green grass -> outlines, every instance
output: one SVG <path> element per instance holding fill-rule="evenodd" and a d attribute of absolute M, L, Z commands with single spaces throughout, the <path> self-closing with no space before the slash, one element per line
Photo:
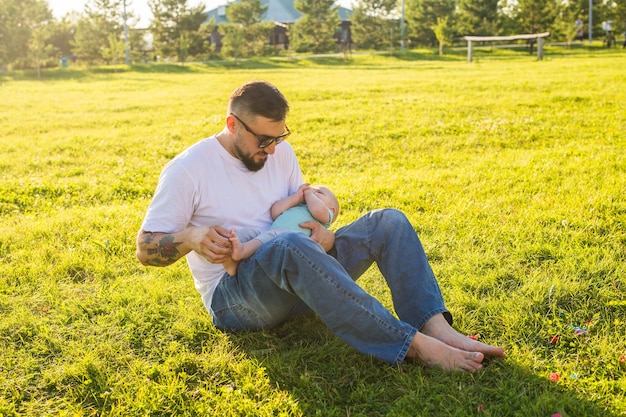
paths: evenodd
<path fill-rule="evenodd" d="M 209 416 L 473 416 L 591 416 L 626 415 L 626 320 L 626 80 L 623 75 L 626 57 L 622 50 L 548 48 L 543 62 L 523 52 L 478 50 L 471 65 L 461 50 L 439 58 L 430 51 L 412 51 L 396 56 L 354 56 L 350 59 L 289 60 L 283 59 L 179 66 L 169 65 L 47 71 L 40 80 L 29 73 L 0 73 L 0 89 L 4 103 L 0 125 L 0 416 Z M 459 331 L 505 346 L 509 356 L 474 374 L 445 373 L 408 364 L 395 368 L 359 354 L 332 335 L 317 317 L 305 317 L 266 332 L 232 335 L 215 330 L 196 292 L 184 261 L 165 269 L 143 268 L 134 258 L 134 239 L 163 165 L 182 149 L 222 128 L 228 95 L 240 82 L 264 78 L 278 85 L 293 107 L 288 120 L 306 180 L 331 186 L 343 204 L 338 227 L 371 209 L 388 206 L 405 211 L 422 239 Z M 371 269 L 359 282 L 389 307 L 392 302 L 377 270 Z M 575 336 L 573 326 L 586 327 L 588 335 Z"/>

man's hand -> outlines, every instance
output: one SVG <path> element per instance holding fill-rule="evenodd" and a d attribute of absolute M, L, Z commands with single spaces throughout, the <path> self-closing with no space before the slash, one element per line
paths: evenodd
<path fill-rule="evenodd" d="M 333 247 L 335 240 L 335 234 L 331 231 L 326 229 L 318 222 L 311 221 L 309 222 L 305 222 L 300 224 L 301 227 L 309 229 L 312 231 L 311 238 L 313 240 L 322 246 L 323 249 L 327 252 Z"/>
<path fill-rule="evenodd" d="M 232 234 L 221 226 L 209 226 L 207 227 L 194 227 L 190 232 L 190 240 L 192 249 L 212 263 L 222 263 L 230 257 L 231 249 L 231 244 L 229 240 Z"/>

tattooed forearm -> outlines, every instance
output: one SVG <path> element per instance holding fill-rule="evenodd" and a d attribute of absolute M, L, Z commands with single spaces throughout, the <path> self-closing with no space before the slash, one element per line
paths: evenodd
<path fill-rule="evenodd" d="M 156 266 L 165 266 L 170 265 L 181 258 L 182 254 L 178 248 L 183 242 L 176 242 L 172 234 L 168 234 L 143 232 L 138 240 L 138 256 L 142 262 L 147 265 Z M 145 255 L 140 257 L 139 254 Z"/>

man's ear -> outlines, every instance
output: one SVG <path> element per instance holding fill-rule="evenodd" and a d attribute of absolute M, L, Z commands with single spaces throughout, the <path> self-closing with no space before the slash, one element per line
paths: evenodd
<path fill-rule="evenodd" d="M 230 133 L 234 133 L 235 126 L 236 124 L 236 120 L 234 116 L 230 115 L 228 115 L 226 119 L 226 126 Z"/>

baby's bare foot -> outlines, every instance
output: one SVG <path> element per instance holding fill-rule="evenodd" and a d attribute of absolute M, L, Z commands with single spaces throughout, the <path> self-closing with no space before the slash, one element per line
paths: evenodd
<path fill-rule="evenodd" d="M 244 257 L 244 248 L 243 244 L 239 239 L 234 229 L 230 232 L 232 236 L 229 239 L 231 243 L 231 258 L 235 261 L 241 261 Z"/>
<path fill-rule="evenodd" d="M 224 267 L 227 273 L 231 276 L 235 276 L 237 272 L 239 262 L 234 260 L 231 258 L 226 261 L 222 264 Z"/>

